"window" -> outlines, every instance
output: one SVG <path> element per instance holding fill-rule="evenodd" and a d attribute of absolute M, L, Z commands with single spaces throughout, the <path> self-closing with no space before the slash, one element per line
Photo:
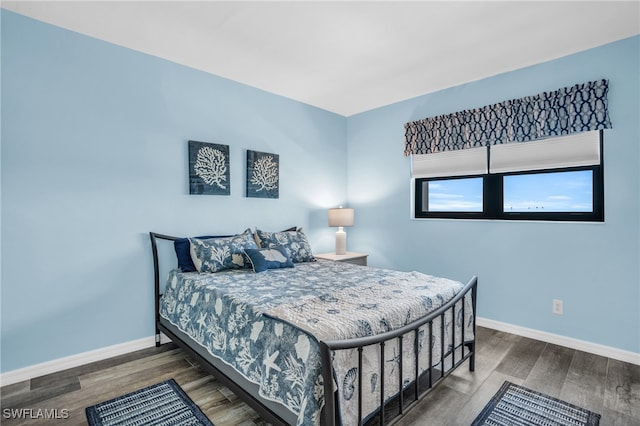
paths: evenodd
<path fill-rule="evenodd" d="M 428 180 L 426 181 L 427 187 L 427 197 L 423 197 L 423 201 L 427 201 L 426 208 L 428 211 L 441 212 L 483 212 L 483 182 L 481 177 L 475 178 Z"/>
<path fill-rule="evenodd" d="M 595 131 L 582 134 L 533 142 L 507 144 L 484 148 L 484 166 L 478 166 L 478 148 L 456 151 L 455 155 L 436 157 L 441 154 L 431 154 L 412 162 L 415 185 L 415 218 L 448 218 L 575 221 L 604 221 L 604 191 L 602 165 L 602 132 Z M 432 162 L 437 167 L 432 167 L 428 162 Z"/>
<path fill-rule="evenodd" d="M 532 212 L 536 211 L 543 212 L 593 212 L 593 170 L 582 170 L 580 171 L 567 171 L 509 175 L 503 176 L 503 192 L 504 196 L 503 207 L 503 212 Z"/>

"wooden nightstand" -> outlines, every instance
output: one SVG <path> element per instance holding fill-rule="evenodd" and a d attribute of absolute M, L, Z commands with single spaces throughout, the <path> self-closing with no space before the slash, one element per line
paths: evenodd
<path fill-rule="evenodd" d="M 367 260 L 368 254 L 364 253 L 348 252 L 343 255 L 338 255 L 334 253 L 330 253 L 314 254 L 315 257 L 328 260 L 351 263 L 356 265 L 367 266 Z"/>

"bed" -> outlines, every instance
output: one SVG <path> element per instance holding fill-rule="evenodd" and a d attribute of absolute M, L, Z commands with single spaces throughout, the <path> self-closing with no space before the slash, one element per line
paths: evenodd
<path fill-rule="evenodd" d="M 150 232 L 154 267 L 156 345 L 162 332 L 187 352 L 270 423 L 278 425 L 334 425 L 389 424 L 401 417 L 442 380 L 467 360 L 470 371 L 474 371 L 477 277 L 472 277 L 467 284 L 415 272 L 404 272 L 315 259 L 302 232 L 294 229 L 278 232 L 247 231 L 232 236 L 181 238 Z M 188 267 L 183 266 L 188 259 L 194 263 Z M 166 246 L 174 246 L 173 256 Z"/>

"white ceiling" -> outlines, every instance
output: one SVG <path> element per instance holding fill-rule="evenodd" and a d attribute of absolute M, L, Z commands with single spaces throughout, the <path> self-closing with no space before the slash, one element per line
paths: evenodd
<path fill-rule="evenodd" d="M 640 33 L 640 1 L 595 1 L 340 1 L 229 2 L 213 1 L 118 1 L 114 2 L 80 1 L 2 1 L 2 7 L 52 24 L 195 68 L 347 116 L 431 92 L 553 59 Z"/>

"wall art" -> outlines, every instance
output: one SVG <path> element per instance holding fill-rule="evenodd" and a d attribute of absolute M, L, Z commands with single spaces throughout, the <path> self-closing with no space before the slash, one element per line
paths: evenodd
<path fill-rule="evenodd" d="M 247 165 L 246 188 L 246 197 L 269 198 L 279 198 L 279 155 L 249 150 L 247 150 Z"/>
<path fill-rule="evenodd" d="M 229 145 L 216 144 L 194 141 L 188 141 L 189 159 L 189 190 L 191 194 L 230 195 Z"/>

